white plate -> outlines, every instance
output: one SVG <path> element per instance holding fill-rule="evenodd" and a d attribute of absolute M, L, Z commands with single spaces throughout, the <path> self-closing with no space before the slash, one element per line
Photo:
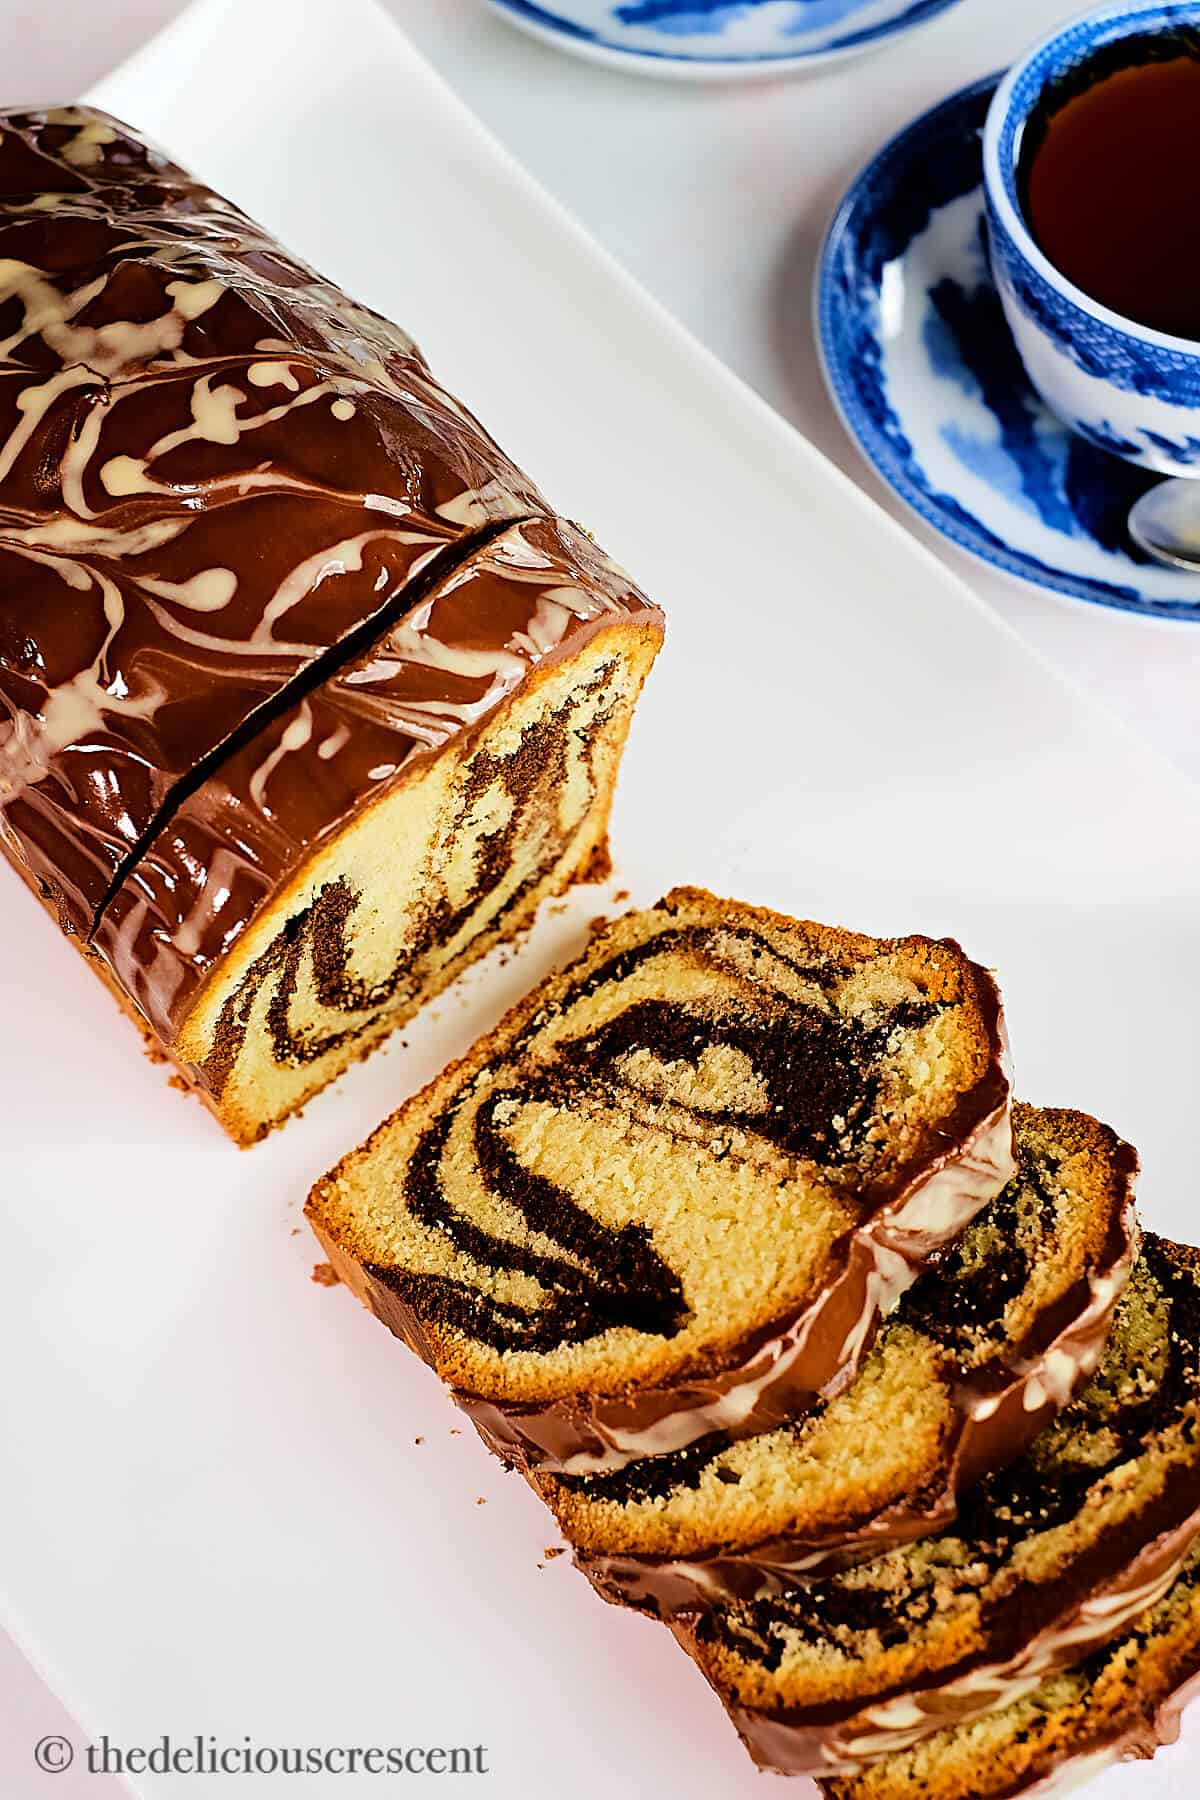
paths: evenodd
<path fill-rule="evenodd" d="M 1099 1111 L 1143 1146 L 1147 1216 L 1183 1233 L 1195 1216 L 1195 1031 L 1200 1009 L 1200 816 L 1186 780 L 1058 682 L 935 561 L 656 309 L 505 157 L 386 21 L 358 0 L 309 0 L 300 31 L 294 0 L 205 0 L 94 96 L 155 134 L 360 295 L 417 331 L 436 364 L 566 509 L 582 517 L 669 607 L 670 637 L 635 729 L 614 823 L 619 881 L 646 900 L 680 879 L 877 931 L 948 930 L 1002 970 L 1023 1093 Z M 0 1093 L 4 1116 L 0 1594 L 19 1638 L 90 1733 L 139 1744 L 205 1733 L 232 1744 L 487 1744 L 489 1781 L 440 1778 L 439 1794 L 760 1800 L 764 1791 L 702 1681 L 660 1628 L 602 1605 L 563 1558 L 537 1568 L 555 1533 L 537 1501 L 461 1430 L 432 1377 L 346 1296 L 308 1282 L 316 1251 L 298 1215 L 309 1182 L 530 982 L 599 906 L 594 889 L 542 924 L 518 963 L 487 969 L 273 1140 L 243 1156 L 140 1055 L 134 1033 L 9 873 L 0 873 Z M 1189 1794 L 1186 1748 L 1100 1781 L 1097 1796 Z M 255 1779 L 257 1797 L 400 1793 L 360 1777 Z M 133 1785 L 153 1800 L 197 1795 L 196 1778 L 146 1775 Z M 43 1790 L 21 1770 L 18 1800 Z"/>
<path fill-rule="evenodd" d="M 959 0 L 817 0 L 718 0 L 683 0 L 645 7 L 613 5 L 609 0 L 577 0 L 564 11 L 561 4 L 542 5 L 542 0 L 489 0 L 493 10 L 507 22 L 552 47 L 623 72 L 663 79 L 702 81 L 766 80 L 814 69 L 882 47 L 933 21 Z"/>

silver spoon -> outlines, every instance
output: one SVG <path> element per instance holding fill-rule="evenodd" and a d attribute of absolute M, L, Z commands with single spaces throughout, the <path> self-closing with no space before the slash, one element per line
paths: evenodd
<path fill-rule="evenodd" d="M 1166 479 L 1146 492 L 1131 508 L 1128 517 L 1128 529 L 1133 540 L 1144 552 L 1166 565 L 1200 573 L 1200 480 L 1184 477 Z"/>

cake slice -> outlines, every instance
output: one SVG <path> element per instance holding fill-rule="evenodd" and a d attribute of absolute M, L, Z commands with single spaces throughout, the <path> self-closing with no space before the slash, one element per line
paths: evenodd
<path fill-rule="evenodd" d="M 678 888 L 653 910 L 627 915 L 597 934 L 576 964 L 547 980 L 464 1058 L 408 1103 L 312 1191 L 307 1215 L 341 1279 L 449 1382 L 483 1434 L 509 1461 L 550 1469 L 613 1469 L 641 1456 L 673 1452 L 714 1431 L 759 1430 L 848 1380 L 876 1324 L 932 1255 L 962 1230 L 1011 1174 L 1011 1126 L 998 997 L 991 978 L 950 942 L 868 939 Z"/>
<path fill-rule="evenodd" d="M 1135 1153 L 1108 1129 L 1081 1113 L 1016 1105 L 1013 1112 L 1018 1170 L 1006 1188 L 904 1296 L 849 1390 L 773 1431 L 736 1442 L 721 1433 L 672 1457 L 645 1460 L 611 1474 L 579 1477 L 534 1473 L 535 1483 L 554 1511 L 581 1567 L 604 1597 L 667 1616 L 778 1592 L 803 1571 L 934 1531 L 954 1518 L 960 1494 L 983 1474 L 1018 1456 L 1096 1368 L 1136 1256 Z"/>
<path fill-rule="evenodd" d="M 942 1731 L 913 1750 L 889 1757 L 860 1776 L 822 1782 L 828 1800 L 1017 1800 L 1018 1796 L 1064 1792 L 1122 1760 L 1145 1759 L 1177 1739 L 1182 1710 L 1200 1689 L 1200 1549 L 1193 1549 L 1179 1576 L 1161 1599 L 1140 1613 L 1126 1633 L 1065 1672 L 1046 1679 L 1028 1695 L 970 1724 Z M 1181 1797 L 1191 1786 L 1170 1789 Z"/>
<path fill-rule="evenodd" d="M 662 637 L 662 616 L 579 530 L 555 518 L 540 493 L 434 375 L 412 339 L 292 256 L 259 226 L 118 121 L 86 107 L 0 113 L 0 850 L 148 1036 L 244 1145 L 276 1125 L 491 944 L 525 926 L 541 898 L 602 867 L 611 790 L 633 703 Z"/>
<path fill-rule="evenodd" d="M 1125 1630 L 1176 1581 L 1200 1529 L 1200 1252 L 1147 1236 L 1103 1361 L 1089 1385 L 1015 1464 L 985 1480 L 964 1499 L 954 1528 L 840 1572 L 798 1579 L 787 1592 L 675 1626 L 725 1705 L 757 1763 L 770 1769 L 826 1775 L 857 1774 L 877 1760 L 907 1751 L 932 1734 L 1016 1702 Z"/>

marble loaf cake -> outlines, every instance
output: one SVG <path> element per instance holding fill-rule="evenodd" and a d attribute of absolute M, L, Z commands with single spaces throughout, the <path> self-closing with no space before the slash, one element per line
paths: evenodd
<path fill-rule="evenodd" d="M 528 1470 L 587 1475 L 678 1452 L 717 1429 L 736 1438 L 774 1425 L 849 1382 L 881 1316 L 1012 1175 L 1012 1127 L 999 999 L 992 979 L 951 942 L 871 939 L 678 888 L 654 909 L 628 914 L 596 934 L 578 962 L 549 979 L 315 1188 L 307 1213 L 336 1271 L 369 1307 L 447 1380 L 481 1433 L 503 1458 Z"/>
<path fill-rule="evenodd" d="M 0 848 L 148 1034 L 242 1144 L 266 1133 L 491 945 L 523 927 L 542 898 L 605 866 L 607 817 L 631 710 L 662 638 L 662 616 L 580 530 L 564 522 L 436 377 L 408 337 L 296 260 L 239 211 L 114 120 L 81 107 L 0 115 Z"/>

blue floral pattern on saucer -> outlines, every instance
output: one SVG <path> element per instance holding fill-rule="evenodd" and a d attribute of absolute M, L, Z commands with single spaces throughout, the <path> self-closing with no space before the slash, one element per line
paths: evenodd
<path fill-rule="evenodd" d="M 858 51 L 932 18 L 959 0 L 574 0 L 569 8 L 530 0 L 490 0 L 494 10 L 541 36 L 559 40 L 563 47 L 655 73 L 766 73 Z"/>
<path fill-rule="evenodd" d="M 1200 576 L 1168 569 L 1146 558 L 1130 541 L 1125 523 L 1131 505 L 1158 477 L 1067 431 L 1032 389 L 1010 335 L 989 265 L 980 137 L 998 76 L 956 94 L 902 131 L 864 169 L 840 206 L 824 246 L 817 281 L 817 337 L 827 383 L 847 428 L 878 472 L 921 517 L 958 545 L 1018 578 L 1078 599 L 1172 619 L 1200 621 Z"/>

